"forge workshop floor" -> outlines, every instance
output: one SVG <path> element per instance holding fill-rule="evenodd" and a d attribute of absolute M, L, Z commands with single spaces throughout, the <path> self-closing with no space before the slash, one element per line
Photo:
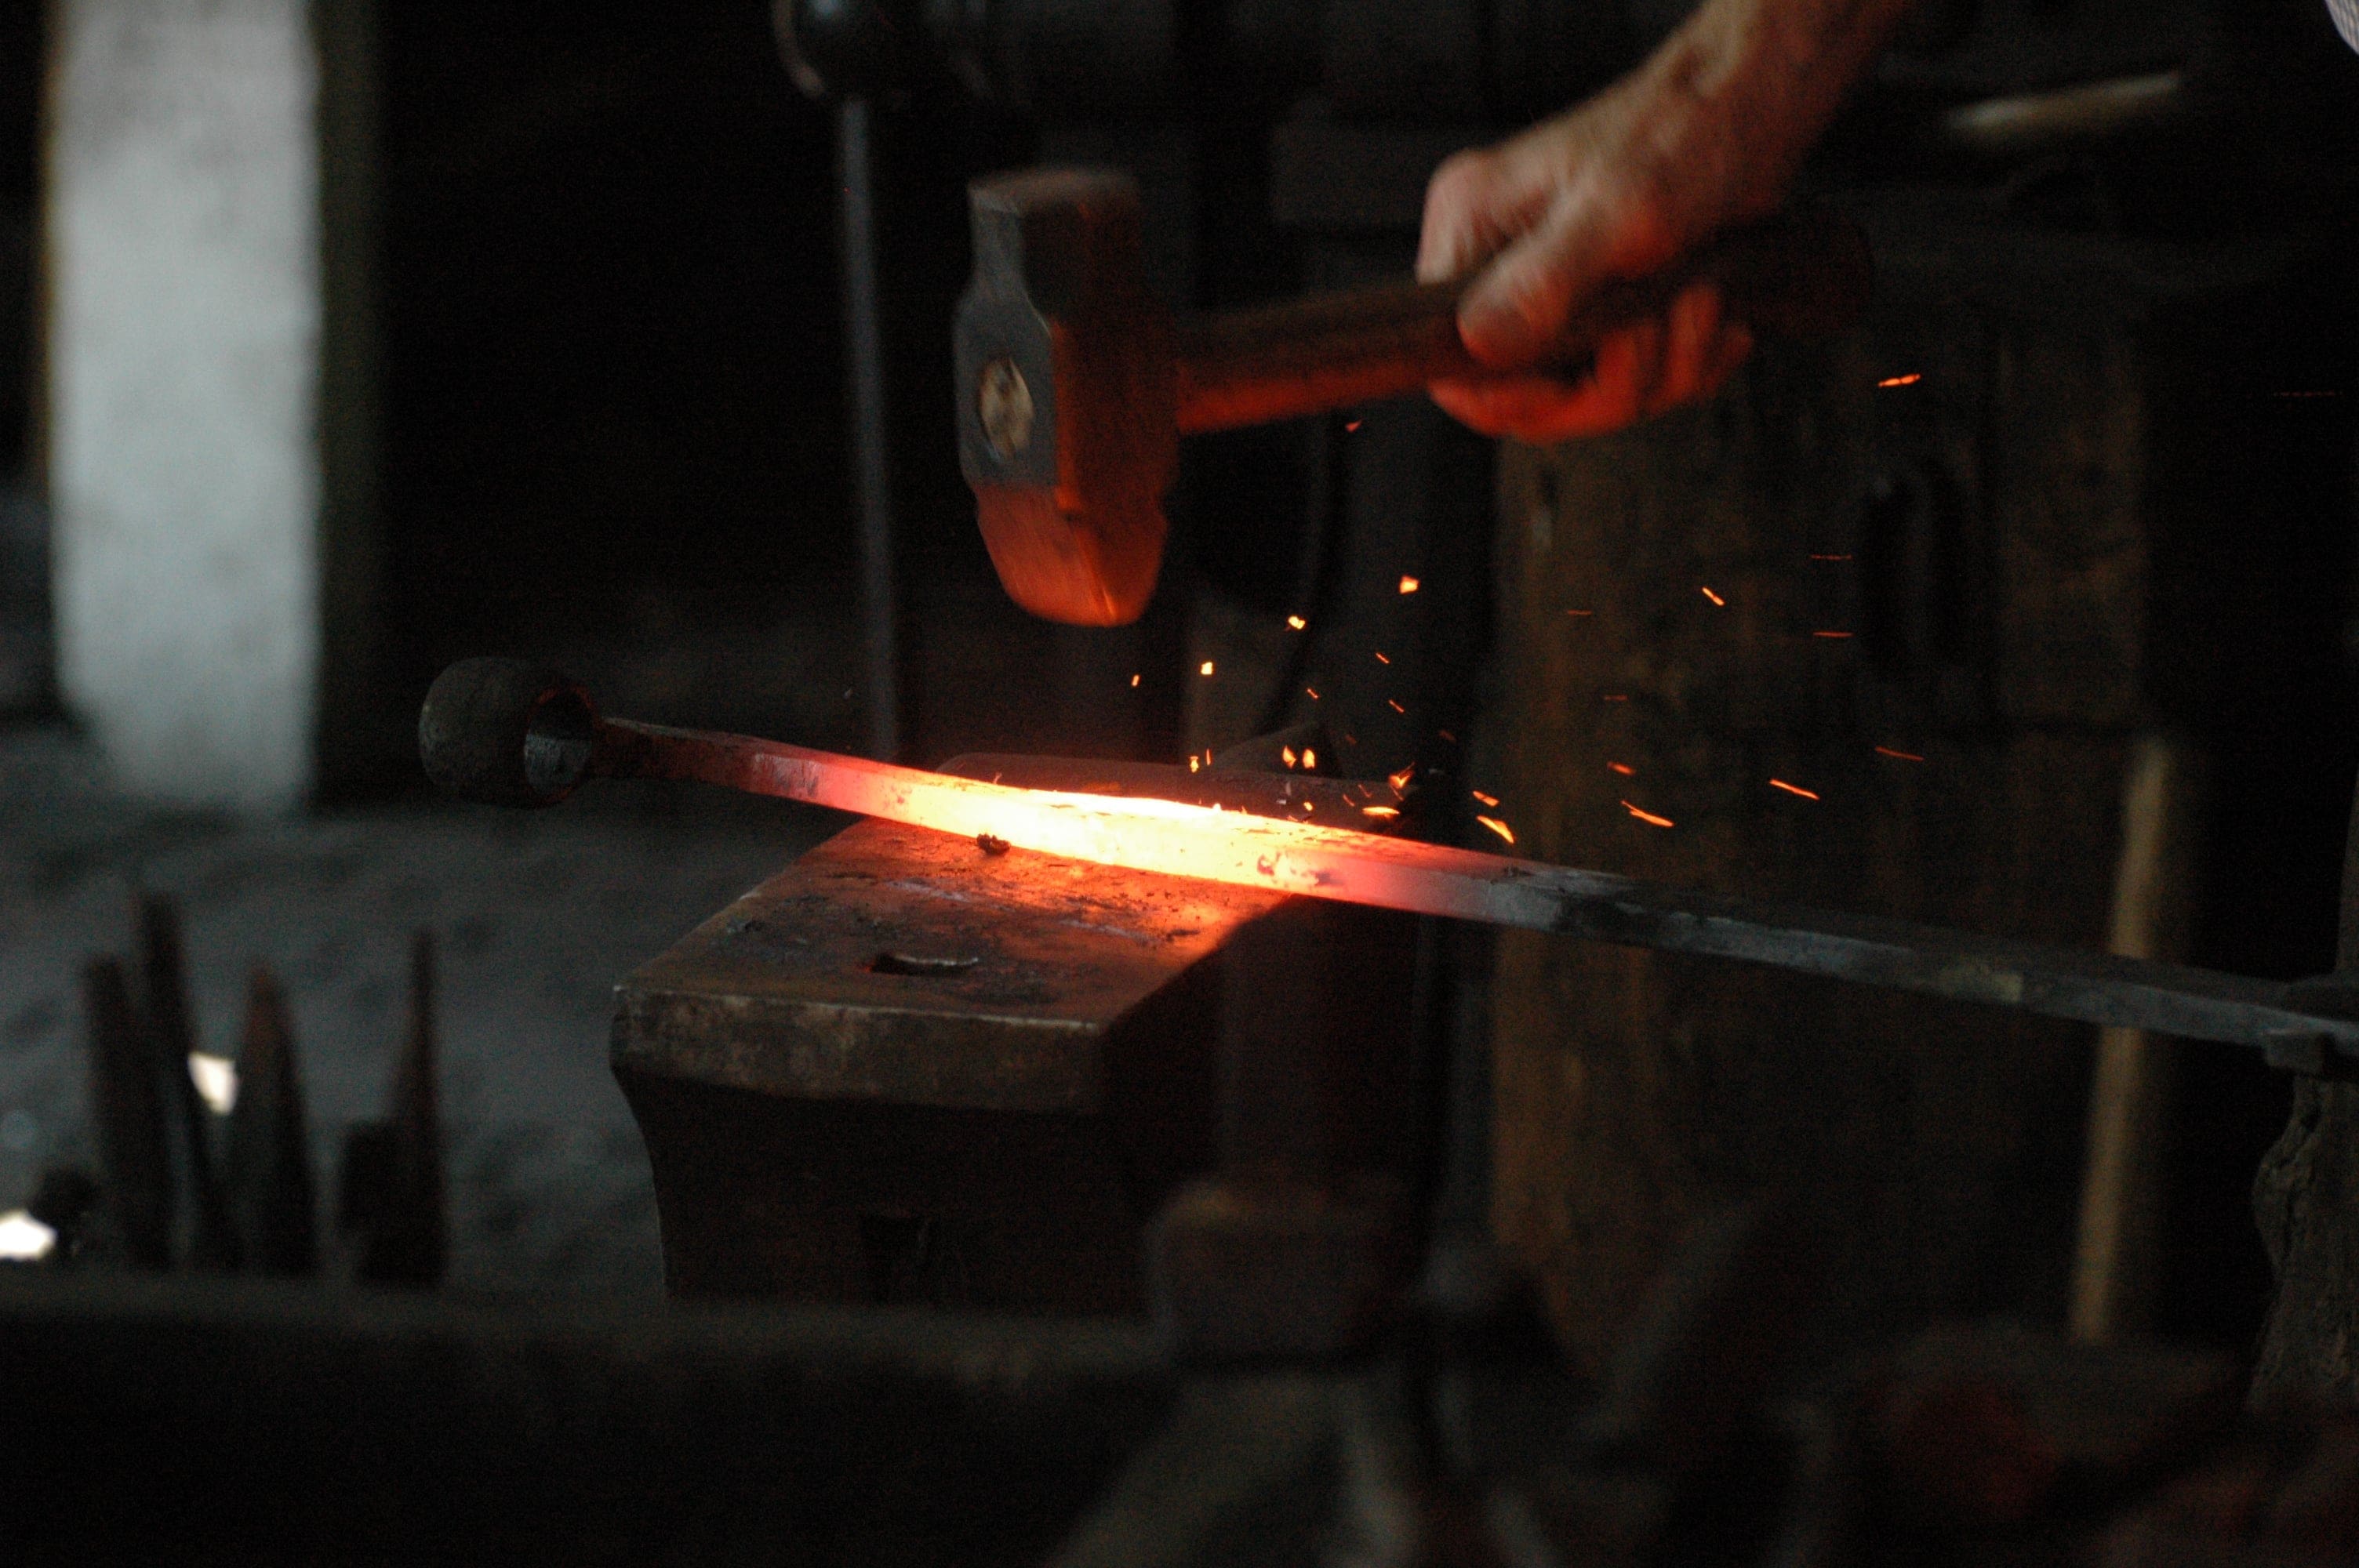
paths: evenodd
<path fill-rule="evenodd" d="M 293 1015 L 324 1222 L 345 1128 L 380 1114 L 402 1023 L 407 941 L 422 925 L 440 940 L 441 1093 L 453 1245 L 451 1284 L 462 1289 L 655 1292 L 661 1283 L 658 1232 L 644 1147 L 605 1065 L 609 998 L 615 980 L 842 824 L 832 814 L 689 788 L 605 786 L 603 795 L 539 814 L 406 804 L 256 824 L 135 806 L 109 793 L 87 751 L 62 729 L 0 730 L 0 1211 L 21 1206 L 48 1165 L 94 1162 L 86 1120 L 81 973 L 91 957 L 129 951 L 129 903 L 135 886 L 176 894 L 183 910 L 201 1047 L 234 1054 L 249 965 L 265 961 L 287 988 Z"/>

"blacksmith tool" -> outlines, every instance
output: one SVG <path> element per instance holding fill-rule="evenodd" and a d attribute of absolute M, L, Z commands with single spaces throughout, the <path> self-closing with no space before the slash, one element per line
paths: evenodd
<path fill-rule="evenodd" d="M 984 179 L 970 189 L 975 269 L 956 317 L 955 352 L 962 469 L 977 496 L 979 523 L 1001 581 L 1016 602 L 1043 618 L 1082 625 L 1124 625 L 1143 612 L 1158 578 L 1166 530 L 1161 500 L 1174 475 L 1178 437 L 1288 419 L 1399 395 L 1438 381 L 1483 380 L 1501 373 L 1471 359 L 1456 328 L 1460 285 L 1390 284 L 1175 322 L 1142 280 L 1139 191 L 1128 176 L 1096 169 L 1043 169 Z M 1573 317 L 1545 364 L 1576 372 L 1604 335 L 1658 313 L 1684 287 L 1716 283 L 1732 317 L 1771 335 L 1824 335 L 1849 326 L 1865 301 L 1872 269 L 1864 239 L 1832 213 L 1798 211 L 1731 232 L 1664 273 L 1606 288 Z"/>
<path fill-rule="evenodd" d="M 519 806 L 556 804 L 590 776 L 695 780 L 1097 863 L 1352 903 L 1558 933 L 1640 947 L 1735 958 L 1794 971 L 2075 1021 L 2256 1047 L 2278 1067 L 2323 1075 L 2359 1054 L 2359 995 L 2332 980 L 2287 983 L 1984 935 L 1885 918 L 1812 910 L 1662 887 L 1628 878 L 1391 838 L 1360 829 L 1398 810 L 1387 787 L 1296 777 L 1196 781 L 1190 801 L 1018 788 L 740 736 L 601 719 L 584 688 L 560 672 L 513 661 L 477 658 L 451 666 L 433 685 L 420 716 L 420 749 L 428 774 L 450 794 Z"/>

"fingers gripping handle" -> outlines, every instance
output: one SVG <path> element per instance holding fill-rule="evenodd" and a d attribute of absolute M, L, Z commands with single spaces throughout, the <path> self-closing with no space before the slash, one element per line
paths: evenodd
<path fill-rule="evenodd" d="M 556 669 L 514 659 L 473 658 L 451 665 L 433 682 L 419 718 L 420 757 L 429 777 L 446 794 L 490 805 L 548 806 L 564 799 L 590 773 L 601 725 L 586 688 Z"/>
<path fill-rule="evenodd" d="M 1224 429 L 1314 414 L 1401 395 L 1437 381 L 1478 381 L 1581 364 L 1609 332 L 1658 315 L 1688 287 L 1708 281 L 1722 289 L 1728 316 L 1764 334 L 1797 338 L 1824 337 L 1847 330 L 1862 313 L 1872 287 L 1873 265 L 1864 239 L 1855 225 L 1829 211 L 1804 208 L 1727 232 L 1657 275 L 1608 286 L 1585 302 L 1541 362 L 1504 372 L 1477 362 L 1466 352 L 1456 322 L 1463 285 L 1397 284 L 1316 296 L 1283 305 L 1205 318 L 1181 326 L 1178 356 L 1177 424 L 1183 434 Z"/>

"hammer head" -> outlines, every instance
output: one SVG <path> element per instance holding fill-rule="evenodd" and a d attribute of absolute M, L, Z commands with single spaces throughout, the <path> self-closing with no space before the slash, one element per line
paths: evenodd
<path fill-rule="evenodd" d="M 1135 182 L 1109 170 L 1038 170 L 984 179 L 970 188 L 975 271 L 956 315 L 955 353 L 962 470 L 977 495 L 979 523 L 999 578 L 1013 600 L 1034 614 L 1070 624 L 1124 625 L 1142 613 L 1155 588 L 1167 528 L 1161 503 L 1176 467 L 1175 375 L 1169 317 L 1145 290 L 1140 255 L 1140 203 Z"/>

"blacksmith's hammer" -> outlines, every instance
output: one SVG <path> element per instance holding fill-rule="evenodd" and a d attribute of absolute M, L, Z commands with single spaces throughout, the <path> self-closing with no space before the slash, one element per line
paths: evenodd
<path fill-rule="evenodd" d="M 1146 289 L 1140 258 L 1140 199 L 1134 181 L 1112 170 L 1044 169 L 987 178 L 970 188 L 975 271 L 958 309 L 954 337 L 962 470 L 977 495 L 979 523 L 1001 581 L 1016 602 L 1042 618 L 1081 625 L 1124 625 L 1143 612 L 1157 581 L 1167 529 L 1161 503 L 1176 467 L 1178 437 L 1331 411 L 1405 394 L 1437 381 L 1491 379 L 1504 373 L 1472 360 L 1456 328 L 1461 285 L 1387 284 L 1178 322 Z M 1543 366 L 1576 371 L 1612 330 L 1655 316 L 1691 283 L 1716 283 L 1730 318 L 1768 335 L 1813 336 L 1843 330 L 1859 315 L 1873 271 L 1864 240 L 1850 223 L 1826 211 L 1794 211 L 1725 234 L 1661 274 L 1609 287 L 1578 310 Z"/>

